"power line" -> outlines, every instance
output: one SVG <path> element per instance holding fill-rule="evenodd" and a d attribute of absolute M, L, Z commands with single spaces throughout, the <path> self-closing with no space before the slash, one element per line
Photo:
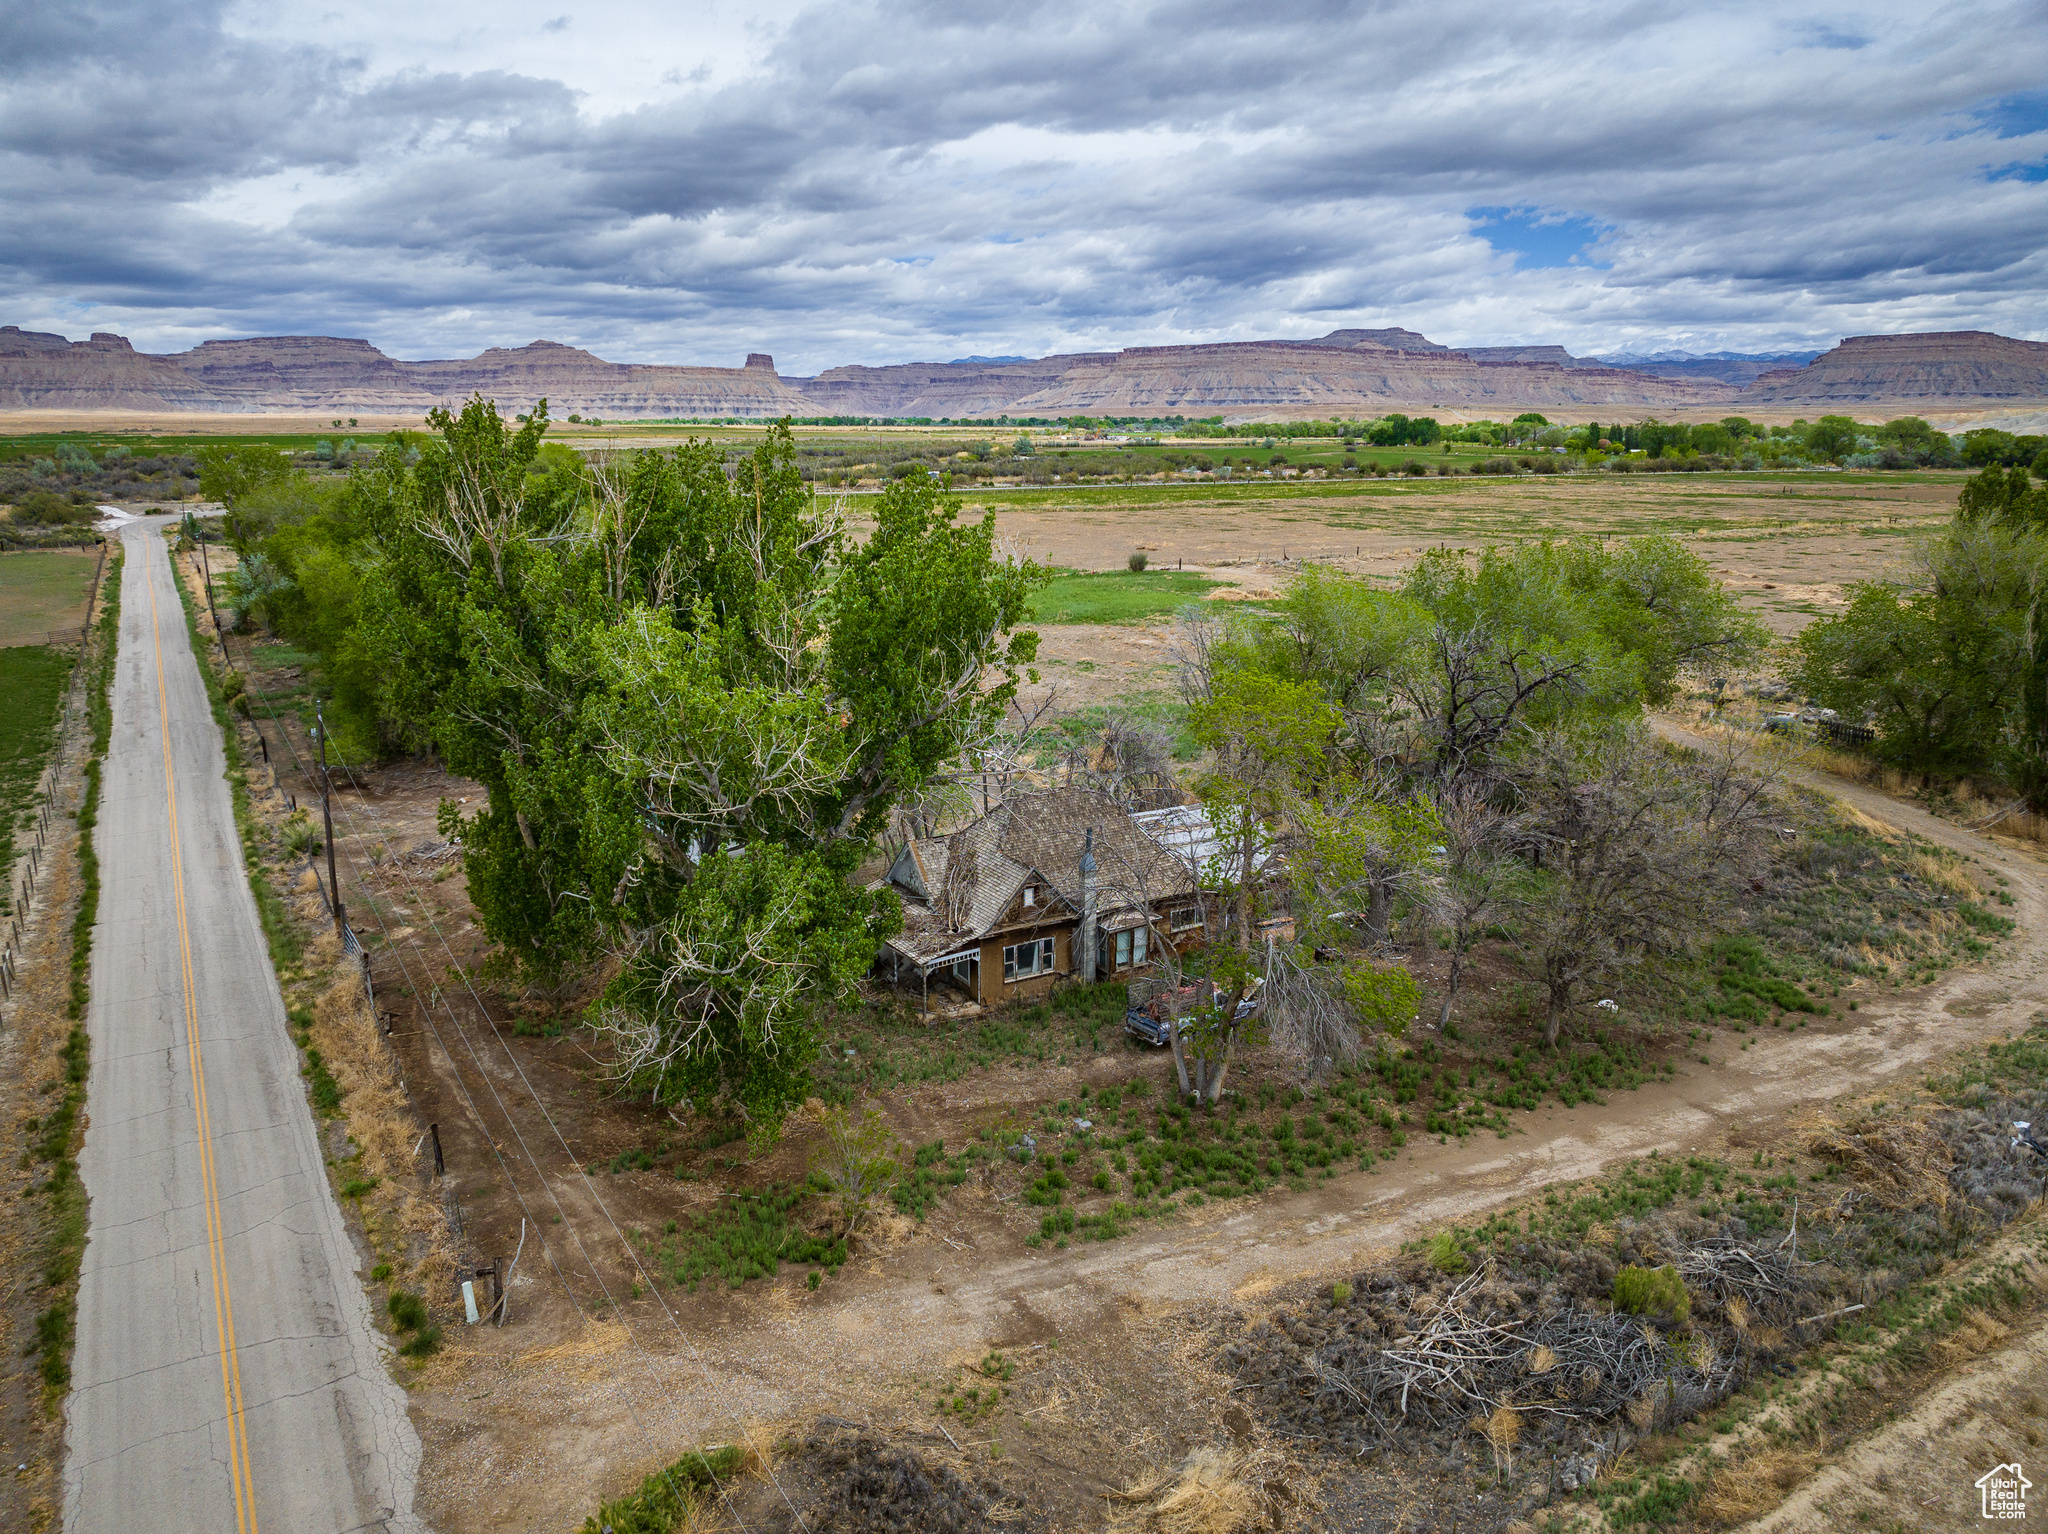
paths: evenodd
<path fill-rule="evenodd" d="M 647 1271 L 631 1241 L 626 1237 L 597 1191 L 582 1161 L 573 1153 L 554 1118 L 528 1077 L 522 1065 L 494 1023 L 491 1030 L 507 1060 L 511 1065 L 582 1181 L 589 1195 L 613 1230 L 649 1291 L 661 1307 L 678 1337 L 689 1350 L 705 1378 L 706 1385 L 716 1391 L 716 1384 L 695 1343 L 684 1330 L 674 1312 L 660 1292 L 660 1286 Z M 456 958 L 432 911 L 431 905 L 416 895 L 412 896 L 425 915 L 448 959 L 451 967 L 459 977 L 486 1023 L 491 1024 L 490 1013 L 470 981 L 467 970 Z M 773 1473 L 773 1469 L 764 1456 L 764 1468 L 801 1529 L 809 1534 L 809 1526 Z M 358 793 L 363 791 L 352 767 L 337 753 L 336 760 Z M 386 859 L 398 869 L 410 892 L 415 887 L 394 855 Z M 389 841 L 380 830 L 377 834 L 389 854 L 391 850 Z M 606 1300 L 615 1305 L 606 1289 Z M 492 1094 L 496 1098 L 496 1088 L 492 1086 Z M 593 1276 L 597 1272 L 592 1264 Z M 523 1137 L 520 1144 L 525 1149 Z M 580 1235 L 577 1239 L 581 1250 Z M 706 1470 L 710 1468 L 706 1459 Z"/>
<path fill-rule="evenodd" d="M 580 1319 L 587 1321 L 589 1317 L 549 1246 L 543 1227 L 533 1214 L 498 1145 L 465 1082 L 456 1060 L 433 1021 L 431 1006 L 422 998 L 398 947 L 391 939 L 390 929 L 377 905 L 374 897 L 358 871 L 356 876 L 358 885 L 385 935 L 387 944 L 400 968 L 401 976 L 420 1010 L 421 1016 L 449 1064 L 452 1075 L 473 1119 L 489 1145 L 509 1188 L 522 1211 L 522 1216 L 532 1224 L 541 1239 L 542 1250 Z M 640 1434 L 663 1462 L 661 1474 L 679 1503 L 685 1500 L 681 1488 L 677 1486 L 672 1471 L 656 1440 L 634 1406 L 630 1394 L 621 1380 L 618 1384 L 617 1395 Z M 620 1321 L 628 1336 L 649 1363 L 652 1374 L 652 1357 L 639 1342 L 616 1303 L 612 1301 L 608 1291 L 587 1252 L 583 1252 L 584 1259 L 607 1302 L 619 1316 Z M 267 697 L 262 697 L 264 706 L 292 757 L 294 765 L 302 777 L 311 778 L 306 765 L 299 756 L 288 732 L 284 727 Z M 728 1510 L 745 1534 L 745 1525 L 731 1501 L 730 1495 L 719 1481 L 715 1471 L 700 1446 L 697 1450 L 698 1456 Z M 484 1071 L 454 1013 L 453 1008 L 449 1006 L 449 1014 L 463 1038 L 478 1075 L 483 1078 L 487 1087 L 491 1086 L 488 1073 Z M 528 1160 L 541 1187 L 553 1197 L 552 1190 L 548 1188 L 546 1177 L 528 1150 Z M 527 1149 L 510 1115 L 499 1100 L 499 1111 L 521 1145 L 523 1152 Z M 567 1223 L 580 1251 L 582 1247 L 573 1222 L 567 1222 L 558 1199 L 553 1199 L 560 1218 Z M 330 892 L 329 901 L 339 915 L 340 906 L 338 888 Z M 379 831 L 379 838 L 389 851 L 389 842 Z M 669 1403 L 672 1416 L 676 1415 L 674 1402 L 672 1396 Z M 447 1006 L 445 994 L 436 989 Z M 329 849 L 331 853 L 333 844 L 330 830 Z M 344 807 L 343 815 L 348 816 L 348 810 Z M 356 781 L 350 772 L 351 783 Z M 224 635 L 223 650 L 225 655 Z"/>

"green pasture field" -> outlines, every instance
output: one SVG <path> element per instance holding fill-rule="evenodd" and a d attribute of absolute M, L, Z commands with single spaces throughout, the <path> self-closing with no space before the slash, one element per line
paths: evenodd
<path fill-rule="evenodd" d="M 1172 570 L 1086 573 L 1062 570 L 1030 596 L 1029 620 L 1041 624 L 1125 624 L 1170 614 L 1226 583 Z"/>
<path fill-rule="evenodd" d="M 344 427 L 313 433 L 255 433 L 158 434 L 135 430 L 43 432 L 0 436 L 0 463 L 32 457 L 53 457 L 62 445 L 84 446 L 97 457 L 113 447 L 124 447 L 135 457 L 187 456 L 209 447 L 269 446 L 288 453 L 311 453 L 322 439 L 338 446 L 341 439 L 352 437 L 359 448 L 381 446 L 389 433 L 367 428 Z"/>
<path fill-rule="evenodd" d="M 75 661 L 72 652 L 48 646 L 15 645 L 0 649 L 0 871 L 12 868 L 18 836 L 34 825 L 33 798 L 36 783 L 55 740 L 58 703 Z M 9 887 L 0 886 L 0 916 L 8 915 Z"/>
<path fill-rule="evenodd" d="M 84 621 L 84 602 L 97 562 L 97 555 L 44 552 L 25 552 L 0 555 L 0 647 L 43 643 L 46 633 L 77 627 Z"/>

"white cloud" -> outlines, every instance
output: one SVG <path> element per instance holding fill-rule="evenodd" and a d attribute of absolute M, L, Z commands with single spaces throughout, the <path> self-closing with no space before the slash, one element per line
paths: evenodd
<path fill-rule="evenodd" d="M 398 356 L 449 355 L 546 336 L 617 358 L 722 363 L 768 348 L 789 373 L 835 364 L 1319 332 L 1340 325 L 1404 324 L 1451 343 L 1560 342 L 1581 353 L 1675 346 L 1772 350 L 1873 330 L 1976 327 L 2048 336 L 2048 185 L 2024 169 L 2048 160 L 2037 95 L 2048 48 L 2034 5 L 1963 2 L 1940 11 L 1741 4 L 1688 12 L 1593 4 L 1508 14 L 1467 1 L 1290 7 L 1083 4 L 742 6 L 365 5 L 340 24 L 307 6 L 152 8 L 89 0 L 13 12 L 0 25 L 0 305 L 11 323 L 79 331 L 79 314 L 157 348 L 209 335 L 292 331 L 366 335 Z M 1593 257 L 1550 266 L 1496 250 L 1474 208 L 1600 235 Z"/>

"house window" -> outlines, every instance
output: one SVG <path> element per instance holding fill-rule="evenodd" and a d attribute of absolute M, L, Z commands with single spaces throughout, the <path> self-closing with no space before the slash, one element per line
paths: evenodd
<path fill-rule="evenodd" d="M 1022 902 L 1025 908 L 1032 908 L 1035 904 L 1035 886 L 1028 885 L 1023 887 L 1022 896 Z"/>
<path fill-rule="evenodd" d="M 1120 931 L 1115 936 L 1115 969 L 1123 969 L 1141 966 L 1146 963 L 1147 943 L 1147 929 L 1141 927 Z"/>
<path fill-rule="evenodd" d="M 1195 905 L 1172 908 L 1168 915 L 1169 930 L 1176 932 L 1186 931 L 1204 925 L 1200 907 Z"/>
<path fill-rule="evenodd" d="M 1052 937 L 1021 944 L 1006 946 L 1003 950 L 1004 980 L 1008 982 L 1051 972 L 1053 968 L 1055 941 Z"/>

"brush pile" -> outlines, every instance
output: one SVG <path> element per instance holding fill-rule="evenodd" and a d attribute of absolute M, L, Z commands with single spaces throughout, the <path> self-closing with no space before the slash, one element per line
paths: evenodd
<path fill-rule="evenodd" d="M 1785 1344 L 1782 1325 L 1794 1321 L 1805 1287 L 1784 1256 L 1728 1230 L 1678 1229 L 1681 1222 L 1657 1219 L 1633 1231 L 1626 1258 L 1671 1261 L 1698 1297 L 1688 1323 L 1614 1312 L 1606 1302 L 1619 1267 L 1616 1254 L 1540 1240 L 1519 1242 L 1475 1273 L 1456 1280 L 1417 1258 L 1354 1280 L 1349 1302 L 1279 1313 L 1225 1350 L 1223 1358 L 1269 1415 L 1298 1434 L 1353 1454 L 1414 1439 L 1445 1444 L 1482 1422 L 1508 1423 L 1540 1442 L 1580 1441 L 1599 1424 L 1626 1417 L 1638 1432 L 1688 1416 L 1730 1392 L 1762 1349 L 1774 1352 Z"/>
<path fill-rule="evenodd" d="M 1283 1434 L 1350 1456 L 1390 1447 L 1460 1452 L 1477 1432 L 1502 1459 L 1531 1442 L 1565 1455 L 1590 1445 L 1612 1454 L 1634 1437 L 1692 1417 L 1732 1392 L 1755 1370 L 1776 1368 L 1842 1316 L 1862 1310 L 1940 1266 L 1983 1230 L 2004 1225 L 2042 1195 L 2048 1164 L 2011 1148 L 2011 1121 L 2048 1122 L 2048 1092 L 2000 1095 L 1982 1087 L 1950 1099 L 1967 1105 L 1939 1110 L 1871 1109 L 1822 1124 L 1806 1148 L 1845 1176 L 1750 1186 L 1741 1206 L 1755 1224 L 1712 1203 L 1692 1214 L 1677 1205 L 1616 1222 L 1613 1232 L 1588 1240 L 1504 1236 L 1468 1275 L 1465 1251 L 1441 1236 L 1430 1257 L 1417 1252 L 1335 1286 L 1330 1296 L 1280 1310 L 1228 1341 L 1220 1356 L 1252 1403 Z M 1637 1316 L 1617 1309 L 1616 1275 L 1624 1264 L 1675 1270 L 1689 1303 L 1675 1312 Z"/>
<path fill-rule="evenodd" d="M 946 1466 L 927 1464 L 920 1456 L 862 1431 L 841 1432 L 819 1431 L 802 1445 L 807 1467 L 825 1486 L 824 1495 L 810 1508 L 809 1527 L 844 1534 L 983 1534 L 989 1527 L 989 1503 L 982 1493 Z"/>

